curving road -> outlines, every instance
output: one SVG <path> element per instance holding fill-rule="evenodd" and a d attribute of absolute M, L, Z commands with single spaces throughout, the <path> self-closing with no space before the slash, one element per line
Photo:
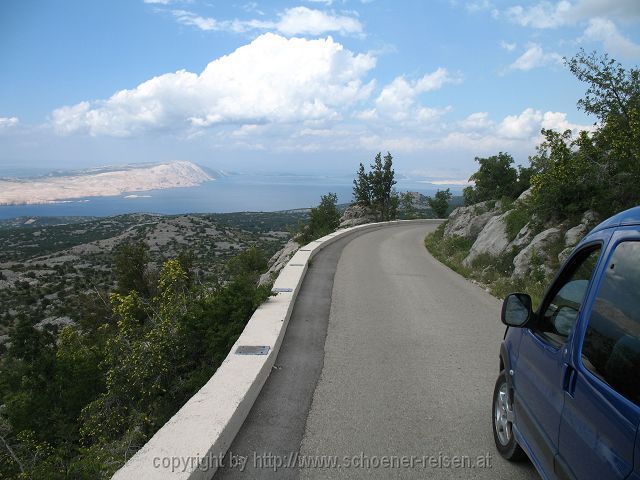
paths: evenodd
<path fill-rule="evenodd" d="M 303 284 L 275 368 L 229 451 L 224 468 L 219 470 L 215 478 L 292 478 L 313 479 L 342 478 L 538 478 L 530 463 L 512 464 L 502 460 L 494 449 L 490 423 L 491 396 L 498 367 L 498 349 L 504 330 L 499 321 L 499 301 L 439 263 L 426 251 L 423 241 L 426 234 L 437 226 L 433 223 L 414 223 L 375 230 L 345 238 L 326 248 L 315 258 Z"/>

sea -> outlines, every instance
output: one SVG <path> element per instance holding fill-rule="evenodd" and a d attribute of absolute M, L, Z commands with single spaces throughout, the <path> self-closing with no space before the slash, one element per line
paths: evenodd
<path fill-rule="evenodd" d="M 291 175 L 264 175 L 234 174 L 203 183 L 199 186 L 127 193 L 117 196 L 91 197 L 58 201 L 54 203 L 34 205 L 0 206 L 0 219 L 40 216 L 107 216 L 137 212 L 167 214 L 202 213 L 223 213 L 249 211 L 260 212 L 289 210 L 313 207 L 319 203 L 321 195 L 331 192 L 338 194 L 338 203 L 349 203 L 352 199 L 352 178 L 346 177 Z M 433 195 L 437 189 L 433 184 L 401 178 L 396 186 L 398 191 L 417 191 L 425 195 Z M 460 194 L 460 186 L 450 189 L 455 196 Z"/>

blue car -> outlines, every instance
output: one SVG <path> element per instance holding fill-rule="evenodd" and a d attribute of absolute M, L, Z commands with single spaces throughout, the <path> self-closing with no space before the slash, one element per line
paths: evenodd
<path fill-rule="evenodd" d="M 492 420 L 495 443 L 501 455 L 510 460 L 529 457 L 544 479 L 640 479 L 640 207 L 635 207 L 612 217 L 595 228 L 577 245 L 547 290 L 538 308 L 534 313 L 530 296 L 520 293 L 511 294 L 504 300 L 501 320 L 508 326 L 500 350 L 500 372 L 495 386 L 492 408 Z"/>

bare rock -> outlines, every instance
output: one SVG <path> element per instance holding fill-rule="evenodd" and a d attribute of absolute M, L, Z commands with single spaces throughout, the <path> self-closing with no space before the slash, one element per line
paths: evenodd
<path fill-rule="evenodd" d="M 346 209 L 341 218 L 339 228 L 345 228 L 368 223 L 372 223 L 377 221 L 377 215 L 375 211 L 369 207 L 362 206 L 357 204 L 353 204 Z"/>
<path fill-rule="evenodd" d="M 536 235 L 528 245 L 515 257 L 513 262 L 514 268 L 513 277 L 523 277 L 530 272 L 534 255 L 542 261 L 543 266 L 549 261 L 549 249 L 552 244 L 561 238 L 563 232 L 558 228 L 554 227 L 546 230 Z M 543 267 L 548 270 L 548 267 Z"/>
<path fill-rule="evenodd" d="M 599 215 L 595 212 L 591 210 L 585 211 L 582 217 L 581 224 L 583 224 L 590 228 L 594 227 L 599 221 Z"/>
<path fill-rule="evenodd" d="M 527 223 L 518 233 L 514 239 L 511 242 L 509 246 L 512 247 L 516 247 L 518 250 L 528 245 L 533 237 L 533 231 L 531 223 Z"/>
<path fill-rule="evenodd" d="M 269 267 L 268 271 L 261 275 L 257 284 L 262 285 L 270 283 L 288 262 L 301 246 L 295 240 L 291 239 L 286 243 L 284 247 L 272 256 L 268 263 Z"/>
<path fill-rule="evenodd" d="M 576 226 L 567 230 L 564 237 L 565 247 L 572 247 L 576 245 L 589 231 L 589 227 L 584 224 L 580 224 Z"/>
<path fill-rule="evenodd" d="M 70 318 L 66 316 L 62 316 L 60 317 L 47 317 L 42 320 L 34 325 L 34 329 L 35 328 L 39 330 L 43 330 L 47 326 L 63 327 L 75 324 L 75 322 Z"/>
<path fill-rule="evenodd" d="M 522 202 L 524 201 L 531 196 L 532 192 L 532 188 L 530 186 L 530 188 L 521 193 L 517 199 L 518 202 Z"/>
<path fill-rule="evenodd" d="M 450 214 L 444 229 L 444 237 L 447 238 L 455 235 L 467 238 L 476 238 L 480 233 L 492 217 L 498 215 L 499 211 L 499 202 L 495 202 L 494 207 L 489 209 L 491 202 L 488 201 L 464 207 L 458 207 Z"/>
<path fill-rule="evenodd" d="M 496 256 L 502 253 L 510 243 L 507 237 L 505 218 L 507 213 L 497 216 L 493 216 L 489 219 L 484 227 L 477 237 L 467 257 L 464 259 L 463 264 L 468 267 L 472 264 L 473 260 L 482 254 L 488 254 Z"/>
<path fill-rule="evenodd" d="M 561 266 L 562 265 L 563 265 L 566 260 L 570 255 L 572 252 L 574 248 L 573 246 L 569 247 L 568 247 L 561 251 L 558 255 L 558 260 Z"/>

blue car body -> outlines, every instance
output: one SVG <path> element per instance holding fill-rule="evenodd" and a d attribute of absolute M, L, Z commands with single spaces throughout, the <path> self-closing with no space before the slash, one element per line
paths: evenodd
<path fill-rule="evenodd" d="M 543 478 L 612 479 L 640 479 L 640 400 L 637 394 L 640 390 L 640 290 L 640 246 L 640 206 L 610 218 L 593 229 L 574 249 L 545 293 L 538 309 L 522 328 L 508 327 L 500 350 L 500 371 L 505 372 L 513 413 L 512 432 L 515 439 L 531 460 Z M 541 316 L 553 319 L 555 332 L 543 331 Z M 579 269 L 592 272 L 590 279 L 566 280 L 576 277 Z M 572 297 L 571 288 L 580 290 L 577 303 Z M 593 270 L 586 262 L 589 255 L 593 258 Z M 562 326 L 567 317 L 570 324 Z"/>

